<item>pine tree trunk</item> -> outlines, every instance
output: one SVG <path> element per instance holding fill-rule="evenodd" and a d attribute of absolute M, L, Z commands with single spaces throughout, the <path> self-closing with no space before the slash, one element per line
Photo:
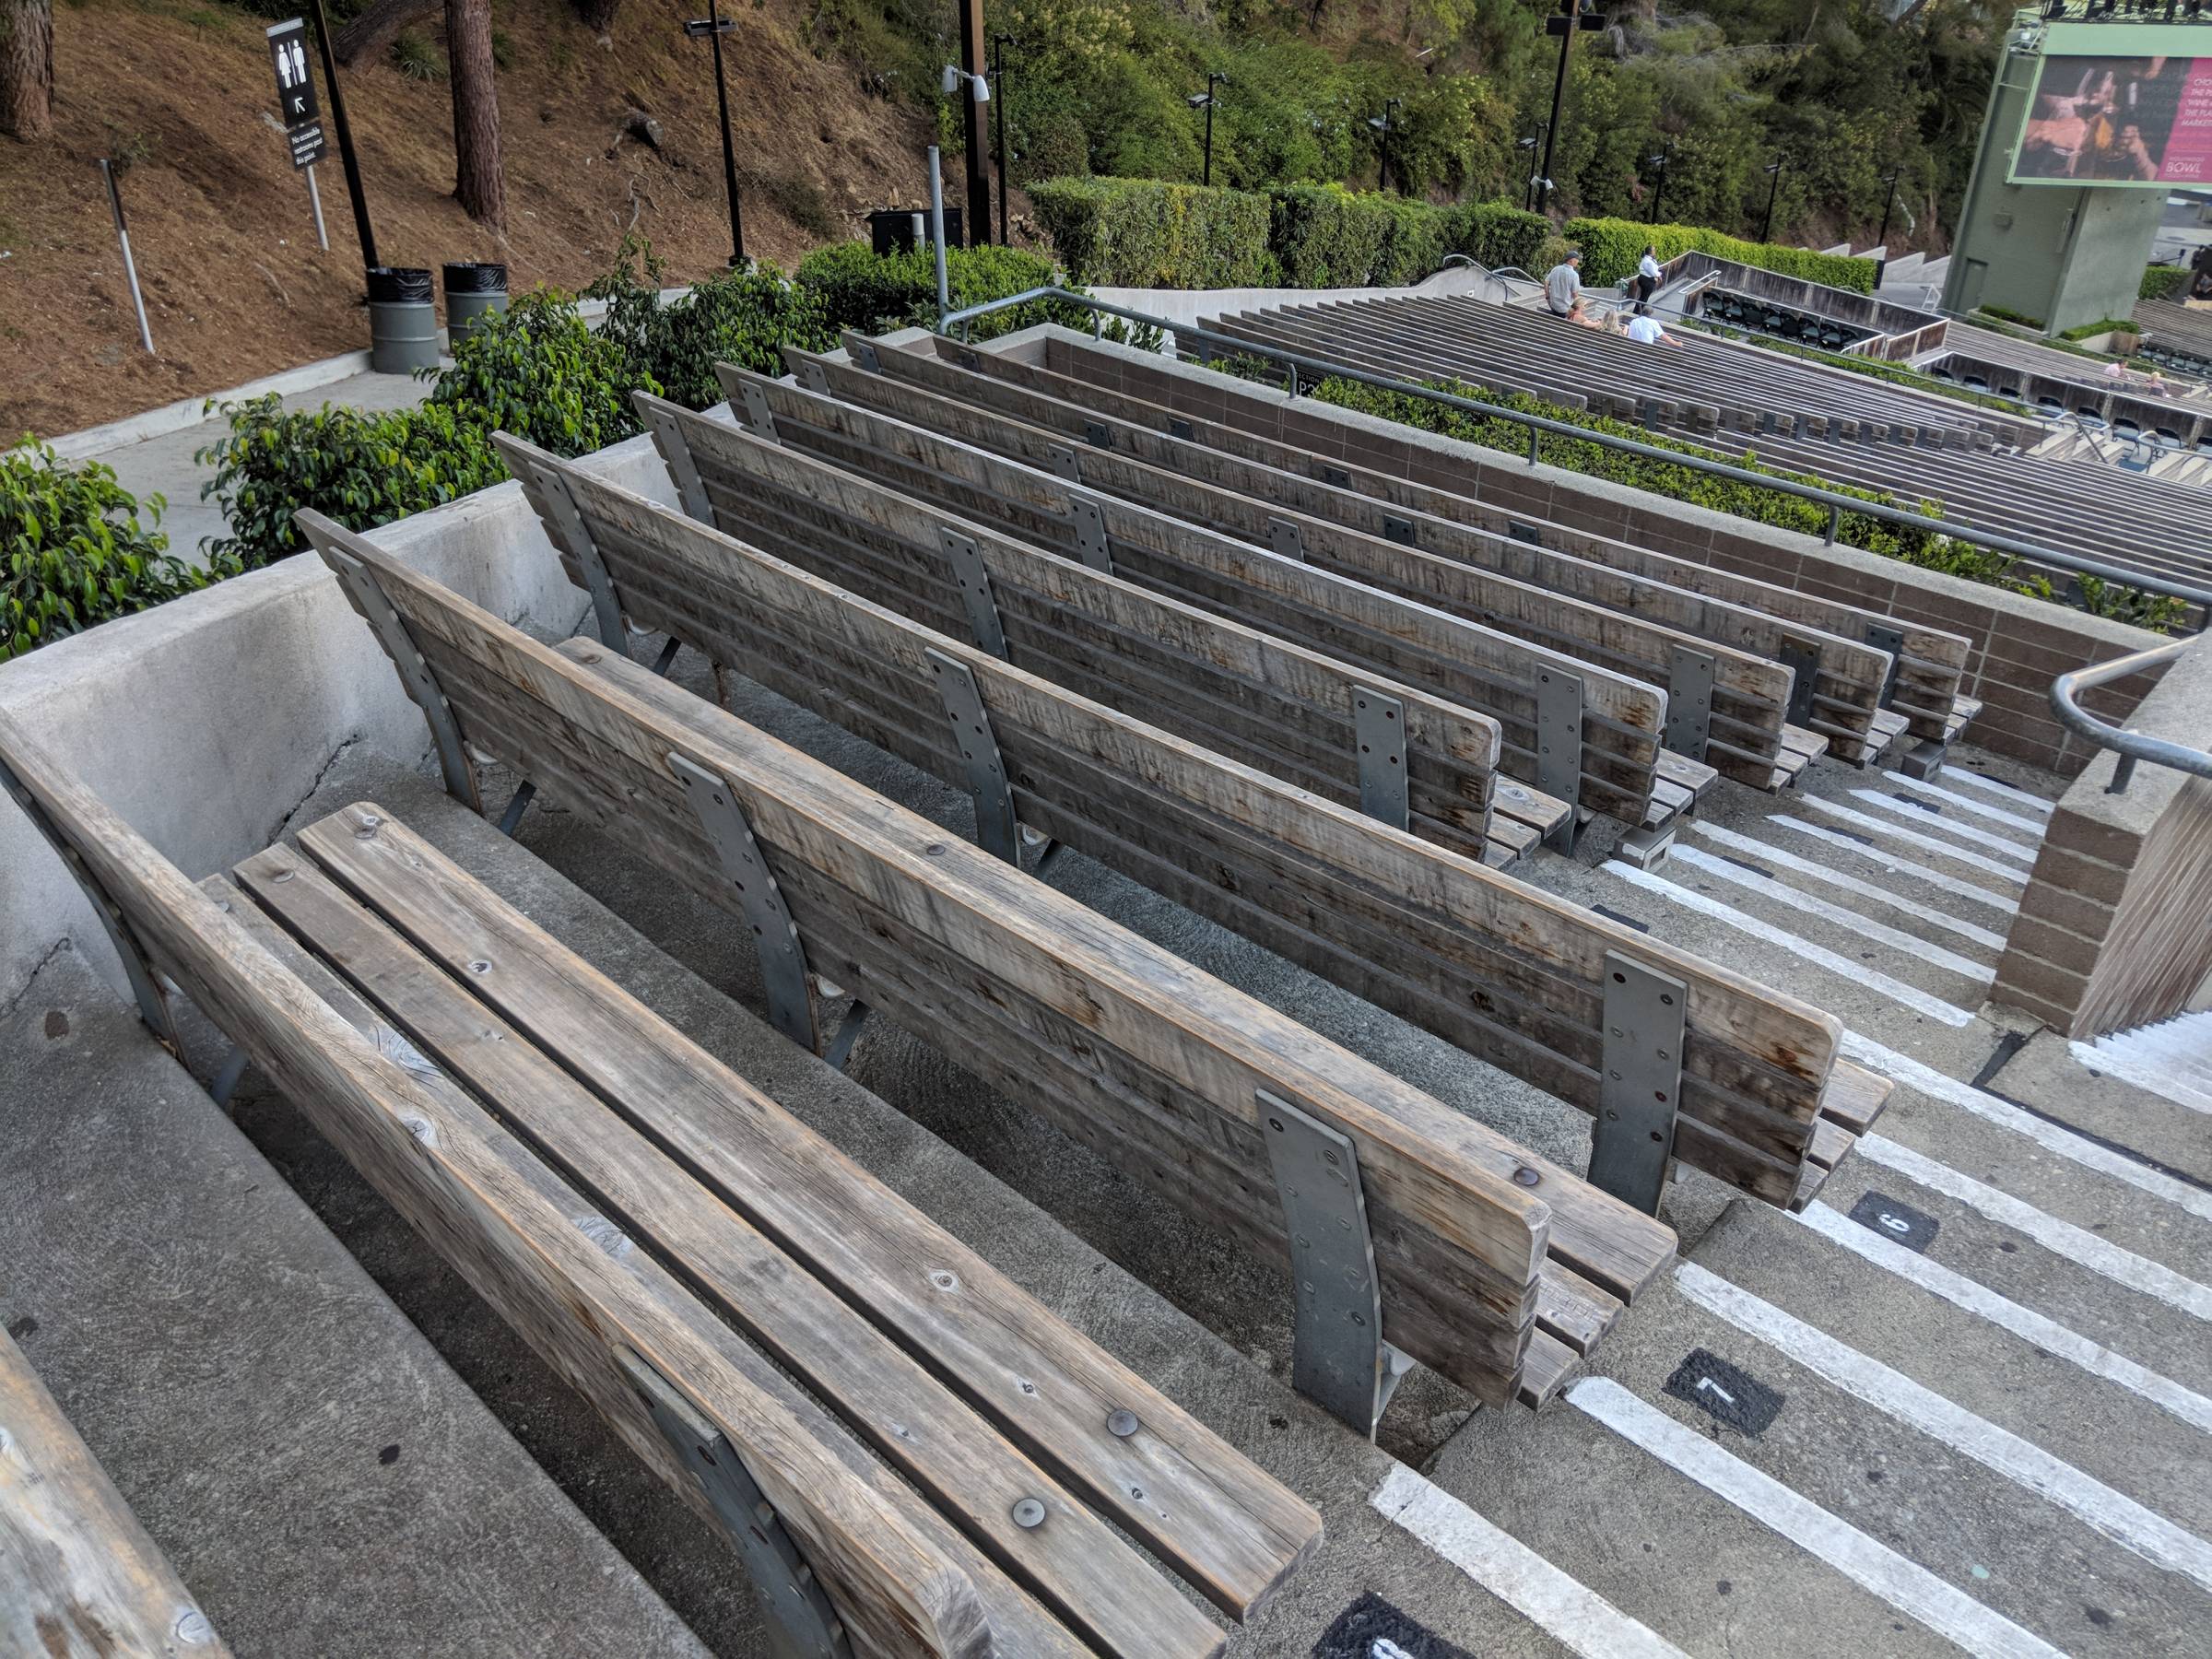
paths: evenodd
<path fill-rule="evenodd" d="M 446 37 L 453 100 L 456 165 L 455 197 L 471 218 L 498 231 L 504 229 L 504 203 L 498 110 L 488 0 L 445 0 Z"/>
<path fill-rule="evenodd" d="M 51 0 L 0 0 L 0 132 L 27 142 L 45 137 L 52 132 L 53 54 L 53 22 Z"/>

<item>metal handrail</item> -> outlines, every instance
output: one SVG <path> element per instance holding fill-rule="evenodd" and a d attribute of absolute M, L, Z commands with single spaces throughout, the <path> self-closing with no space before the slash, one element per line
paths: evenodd
<path fill-rule="evenodd" d="M 1296 397 L 1301 371 L 1312 383 L 1327 379 L 1344 380 L 1395 394 L 1416 397 L 1480 418 L 1507 420 L 1529 430 L 1528 465 L 1538 465 L 1541 438 L 1550 434 L 1812 501 L 1830 509 L 1824 542 L 1834 545 L 1845 512 L 1945 536 L 2036 564 L 2185 601 L 2212 614 L 2212 588 L 2166 579 L 1967 525 L 1765 473 L 1437 390 L 1418 382 L 1371 372 L 1135 310 L 1052 285 L 942 313 L 935 332 L 949 335 L 957 326 L 964 342 L 974 319 L 1041 300 L 1057 300 L 1093 312 L 1095 335 L 1099 314 L 1153 327 L 1222 353 L 1267 359 L 1290 369 L 1288 391 Z"/>
<path fill-rule="evenodd" d="M 2130 784 L 2136 762 L 2139 759 L 2212 779 L 2212 753 L 2116 727 L 2088 713 L 2076 700 L 2078 693 L 2145 669 L 2174 662 L 2196 641 L 2179 641 L 2062 674 L 2053 682 L 2049 700 L 2057 718 L 2065 727 L 2120 755 L 2107 794 L 2124 794 Z"/>

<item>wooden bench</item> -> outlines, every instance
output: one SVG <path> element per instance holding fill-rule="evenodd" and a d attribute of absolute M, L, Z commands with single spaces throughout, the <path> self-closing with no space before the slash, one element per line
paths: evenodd
<path fill-rule="evenodd" d="M 1764 735 L 1776 712 L 1771 686 L 1723 675 L 1740 653 L 1792 671 L 1779 711 L 1830 742 L 1841 759 L 1860 759 L 1871 731 L 1888 712 L 1879 706 L 1892 658 L 1864 643 L 1788 622 L 1759 608 L 1691 591 L 1653 575 L 1537 546 L 1527 524 L 1510 535 L 1463 522 L 1441 498 L 1417 501 L 1403 485 L 1396 497 L 1314 477 L 1312 456 L 1270 444 L 1268 461 L 1244 458 L 1201 441 L 1191 422 L 1173 422 L 1192 437 L 1172 436 L 1165 412 L 1053 373 L 1007 352 L 971 353 L 937 335 L 901 346 L 845 335 L 848 359 L 1095 447 L 1111 447 L 1167 470 L 1203 477 L 1252 498 L 1423 550 L 1726 647 L 1729 658 L 1668 640 L 1665 656 L 1649 658 L 1643 677 L 1669 690 L 1669 752 L 1704 754 L 1694 722 L 1702 705 L 1708 735 L 1772 758 L 1775 747 Z M 1755 787 L 1771 787 L 1776 780 L 1738 771 Z M 1821 670 L 1800 678 L 1794 670 L 1815 657 Z M 970 369 L 948 354 L 965 354 L 979 364 Z"/>
<path fill-rule="evenodd" d="M 1635 828 L 1669 818 L 1693 803 L 1694 792 L 1661 779 L 1665 694 L 1630 677 L 1266 548 L 906 422 L 724 364 L 717 368 L 747 425 L 846 468 L 889 481 L 969 517 L 1002 524 L 1018 535 L 1096 565 L 1102 559 L 1113 573 L 1408 684 L 1421 686 L 1496 719 L 1501 729 L 1500 768 L 1544 796 L 1567 800 Z"/>
<path fill-rule="evenodd" d="M 1233 1618 L 1249 1616 L 1318 1543 L 1315 1512 L 953 1238 L 372 804 L 357 805 L 195 888 L 16 728 L 0 722 L 0 758 L 39 822 L 72 856 L 149 983 L 171 978 L 258 1063 L 426 1238 L 746 1559 L 771 1621 L 808 1653 L 1212 1654 L 1223 1633 L 1121 1534 Z"/>
<path fill-rule="evenodd" d="M 464 777 L 475 752 L 500 759 L 750 931 L 759 948 L 771 1024 L 818 1053 L 829 1041 L 818 1007 L 851 994 L 1264 1259 L 1286 1260 L 1300 1241 L 1294 1374 L 1300 1387 L 1367 1434 L 1387 1397 L 1397 1353 L 1428 1364 L 1486 1404 L 1502 1406 L 1525 1381 L 1554 1388 L 1573 1351 L 1534 1327 L 1547 1291 L 1547 1244 L 1557 1228 L 1605 1230 L 1586 1247 L 1642 1284 L 1672 1255 L 1672 1231 L 1516 1149 L 1493 1133 L 1030 877 L 595 642 L 545 647 L 315 514 L 300 521 L 395 654 Z M 1324 1188 L 1294 1176 L 1299 1159 L 1329 1153 L 1346 1179 Z M 857 602 L 789 567 L 777 568 L 850 616 Z M 1324 1203 L 1345 1206 L 1294 1230 L 1284 1217 Z M 714 536 L 680 514 L 647 507 L 675 531 Z M 1099 709 L 1107 729 L 1144 729 Z"/>
<path fill-rule="evenodd" d="M 514 441 L 501 439 L 579 583 L 605 582 L 617 614 L 688 643 L 949 782 L 970 782 L 973 753 L 986 744 L 993 772 L 1011 782 L 996 798 L 976 791 L 980 829 L 1004 858 L 1015 856 L 1017 818 L 1600 1118 L 1593 1170 L 1611 1194 L 1653 1210 L 1669 1145 L 1684 1159 L 1775 1205 L 1788 1204 L 1805 1186 L 1805 1163 L 1826 1102 L 1857 1088 L 1858 1069 L 1836 1059 L 1837 1022 L 1610 921 L 1205 752 L 1021 672 L 986 651 L 842 594 L 830 582 Z M 1665 1077 L 1643 1079 L 1669 1103 L 1658 1146 L 1640 1113 L 1622 1118 L 1606 1079 L 1630 1066 L 1617 1031 L 1630 983 L 1677 987 L 1688 1021 Z M 1552 1201 L 1551 1256 L 1616 1298 L 1634 1294 L 1641 1265 L 1618 1249 L 1618 1217 L 1568 1188 L 1543 1186 Z M 691 457 L 777 457 L 775 446 L 708 418 L 661 406 L 655 429 L 689 443 Z M 749 474 L 732 471 L 715 512 L 746 519 Z M 896 512 L 896 498 L 847 480 L 841 491 L 857 506 Z M 966 712 L 954 720 L 942 686 L 957 671 Z"/>
<path fill-rule="evenodd" d="M 1937 748 L 1956 732 L 1955 718 L 1974 644 L 1960 635 L 1858 606 L 1813 590 L 1780 587 L 1753 576 L 1600 534 L 1514 500 L 1509 464 L 1494 451 L 1410 431 L 1334 406 L 1226 376 L 1184 374 L 1163 362 L 1096 343 L 1071 330 L 1047 327 L 1026 342 L 1043 360 L 1037 370 L 1075 382 L 1107 412 L 1170 432 L 1188 429 L 1194 442 L 1289 470 L 1305 470 L 1356 492 L 1570 553 L 1689 592 L 1740 604 L 1809 632 L 1799 643 L 1818 647 L 1818 633 L 1877 644 L 1897 663 L 1883 705 L 1907 714 L 1912 737 Z M 991 374 L 1020 374 L 1006 341 L 982 352 L 947 343 L 939 348 Z M 1822 650 L 1812 671 L 1820 693 L 1849 701 L 1853 684 Z"/>
<path fill-rule="evenodd" d="M 0 1329 L 0 1653 L 56 1659 L 111 1659 L 119 1655 L 173 1655 L 177 1659 L 223 1659 L 229 1649 L 6 1331 Z"/>

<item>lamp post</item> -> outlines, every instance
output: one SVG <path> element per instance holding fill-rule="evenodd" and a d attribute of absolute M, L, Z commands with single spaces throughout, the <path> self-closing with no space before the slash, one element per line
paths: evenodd
<path fill-rule="evenodd" d="M 1651 208 L 1647 222 L 1656 225 L 1665 183 L 1671 162 L 1673 147 L 1671 142 L 1664 147 L 1662 152 L 1646 158 L 1646 164 L 1653 169 L 1655 176 Z"/>
<path fill-rule="evenodd" d="M 1873 285 L 1876 289 L 1880 288 L 1887 264 L 1887 234 L 1899 181 L 1901 176 L 1902 165 L 1901 160 L 1893 170 L 1887 182 L 1884 208 L 1877 241 L 1877 267 Z"/>
<path fill-rule="evenodd" d="M 968 97 L 964 105 L 963 141 L 967 187 L 967 239 L 971 246 L 988 242 L 991 210 L 991 193 L 987 171 L 988 134 L 982 106 L 990 96 L 985 51 L 986 39 L 982 0 L 960 0 L 960 68 L 967 81 Z"/>
<path fill-rule="evenodd" d="M 315 34 L 353 216 L 365 269 L 376 268 L 379 261 L 356 151 L 332 48 L 330 30 L 322 0 L 312 0 Z"/>
<path fill-rule="evenodd" d="M 1206 89 L 1203 93 L 1186 96 L 1186 104 L 1194 109 L 1203 108 L 1206 112 L 1203 183 L 1210 187 L 1211 162 L 1216 85 L 1228 85 L 1228 77 L 1223 74 L 1208 71 Z"/>
<path fill-rule="evenodd" d="M 1018 43 L 1012 37 L 1002 33 L 993 37 L 993 79 L 997 88 L 998 109 L 996 114 L 996 166 L 998 177 L 998 240 L 1001 245 L 1009 245 L 1007 212 L 1008 182 L 1006 154 L 1007 98 L 1004 53 L 1006 46 Z"/>
<path fill-rule="evenodd" d="M 688 37 L 706 36 L 711 41 L 720 117 L 722 144 L 732 244 L 728 265 L 738 269 L 746 264 L 742 237 L 741 206 L 727 100 L 722 38 L 735 27 L 732 21 L 719 17 L 717 0 L 711 0 L 708 18 L 687 20 L 683 27 Z"/>
<path fill-rule="evenodd" d="M 1762 222 L 1762 227 L 1759 241 L 1765 242 L 1771 240 L 1771 224 L 1778 194 L 1780 179 L 1785 168 L 1785 159 L 1779 158 L 1764 169 L 1771 178 L 1770 193 Z"/>
<path fill-rule="evenodd" d="M 1541 211 L 1547 206 L 1551 188 L 1553 148 L 1562 112 L 1564 92 L 1568 78 L 1571 41 L 1578 29 L 1595 29 L 1603 27 L 1603 17 L 1594 10 L 1593 0 L 1558 0 L 1558 15 L 1547 19 L 1547 34 L 1556 34 L 1561 41 L 1549 121 L 1547 124 L 1539 188 L 1535 210 Z"/>
<path fill-rule="evenodd" d="M 1530 170 L 1524 190 L 1524 210 L 1533 210 L 1537 185 L 1542 174 L 1537 170 L 1537 153 L 1550 126 L 1547 122 L 1538 121 L 1535 130 L 1530 136 L 1516 141 L 1516 148 L 1528 152 Z"/>
<path fill-rule="evenodd" d="M 1389 188 L 1388 174 L 1389 141 L 1394 126 L 1391 114 L 1402 104 L 1402 98 L 1387 99 L 1382 115 L 1368 118 L 1368 124 L 1380 134 L 1380 146 L 1378 188 L 1385 191 Z"/>

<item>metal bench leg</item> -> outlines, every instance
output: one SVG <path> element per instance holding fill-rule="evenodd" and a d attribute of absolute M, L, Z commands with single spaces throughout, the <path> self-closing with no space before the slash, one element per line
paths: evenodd
<path fill-rule="evenodd" d="M 218 1106 L 228 1113 L 231 1100 L 248 1065 L 250 1057 L 244 1047 L 232 1044 L 210 1088 L 210 1097 Z"/>
<path fill-rule="evenodd" d="M 1018 867 L 1020 838 L 1008 779 L 981 693 L 971 669 L 959 661 L 932 649 L 925 651 L 962 760 L 976 815 L 976 840 L 986 852 Z"/>

